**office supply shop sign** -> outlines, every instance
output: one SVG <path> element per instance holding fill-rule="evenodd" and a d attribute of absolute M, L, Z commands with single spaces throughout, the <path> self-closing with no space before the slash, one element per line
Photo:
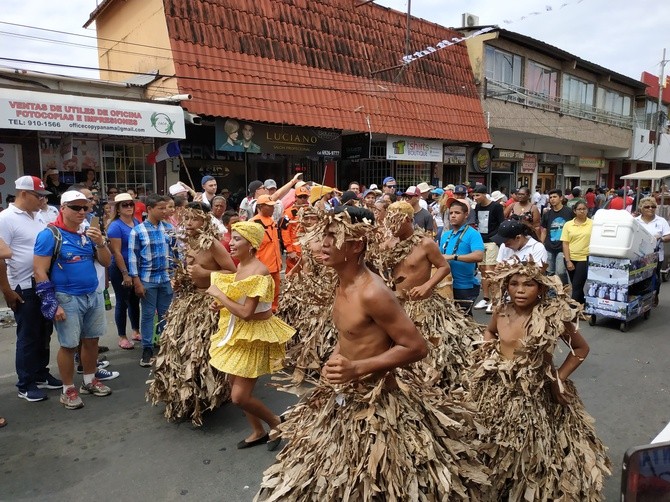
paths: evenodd
<path fill-rule="evenodd" d="M 155 103 L 88 97 L 9 89 L 0 89 L 0 128 L 40 131 L 68 134 L 100 134 L 116 136 L 151 137 L 170 139 L 185 139 L 185 128 L 182 107 Z"/>
<path fill-rule="evenodd" d="M 226 119 L 218 118 L 215 124 L 215 142 L 217 151 L 256 153 L 257 154 L 275 154 L 325 157 L 332 158 L 340 158 L 342 147 L 342 137 L 340 131 L 302 127 L 276 125 L 245 121 L 230 118 Z"/>

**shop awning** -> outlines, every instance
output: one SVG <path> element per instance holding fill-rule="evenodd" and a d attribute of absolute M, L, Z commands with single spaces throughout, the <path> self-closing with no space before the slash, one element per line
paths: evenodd
<path fill-rule="evenodd" d="M 622 176 L 621 175 L 621 179 L 626 180 L 648 180 L 657 181 L 666 178 L 670 177 L 670 170 L 646 170 Z"/>

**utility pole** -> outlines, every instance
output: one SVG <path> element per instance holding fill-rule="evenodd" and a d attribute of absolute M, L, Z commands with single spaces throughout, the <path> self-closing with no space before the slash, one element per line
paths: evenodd
<path fill-rule="evenodd" d="M 657 111 L 657 115 L 655 123 L 655 135 L 653 149 L 652 170 L 656 169 L 658 145 L 660 141 L 661 122 L 662 116 L 661 114 L 662 98 L 664 79 L 664 69 L 669 60 L 666 60 L 666 50 L 664 47 L 663 52 L 663 56 L 660 64 L 658 96 Z"/>

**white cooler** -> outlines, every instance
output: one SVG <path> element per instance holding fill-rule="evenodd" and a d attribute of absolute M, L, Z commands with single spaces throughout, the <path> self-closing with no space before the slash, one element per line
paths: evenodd
<path fill-rule="evenodd" d="M 589 250 L 589 255 L 619 258 L 636 259 L 654 252 L 657 245 L 656 238 L 649 233 L 644 226 L 627 211 L 623 210 L 613 210 L 601 209 L 594 214 L 593 221 L 593 226 Z"/>

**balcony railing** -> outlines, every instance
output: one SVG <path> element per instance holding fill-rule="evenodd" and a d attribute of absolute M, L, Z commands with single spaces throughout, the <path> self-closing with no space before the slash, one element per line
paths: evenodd
<path fill-rule="evenodd" d="M 632 130 L 633 122 L 632 116 L 626 116 L 605 111 L 592 106 L 573 102 L 560 98 L 553 98 L 512 84 L 486 79 L 484 93 L 485 98 L 497 99 L 520 104 L 524 106 L 554 112 L 560 114 L 590 120 Z"/>

